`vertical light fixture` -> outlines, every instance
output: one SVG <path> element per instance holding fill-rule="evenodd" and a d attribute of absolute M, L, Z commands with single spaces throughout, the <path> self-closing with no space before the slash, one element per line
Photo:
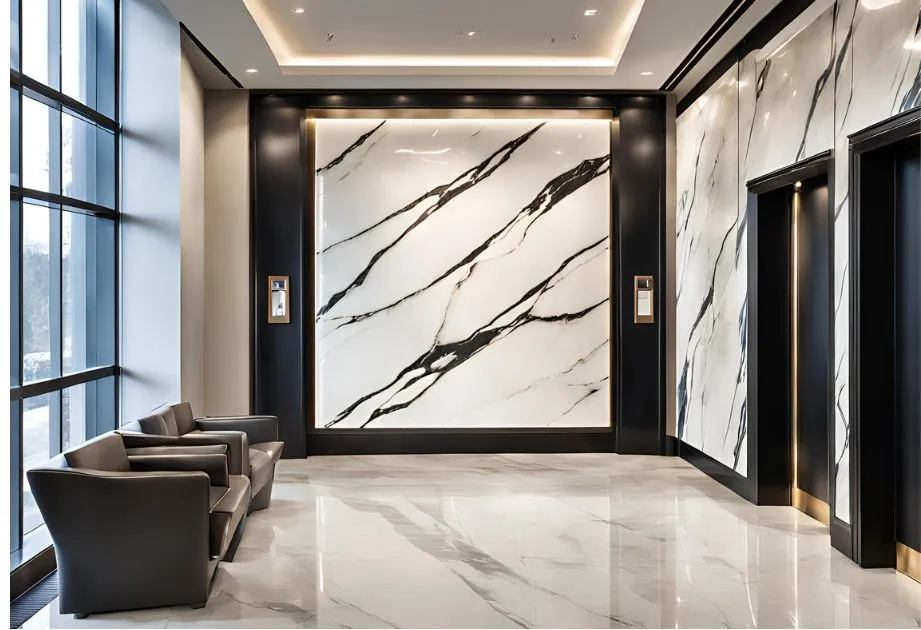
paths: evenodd
<path fill-rule="evenodd" d="M 791 232 L 792 264 L 792 291 L 791 336 L 792 408 L 791 412 L 792 480 L 791 497 L 795 506 L 801 509 L 797 500 L 799 487 L 798 482 L 798 328 L 799 290 L 798 231 L 801 182 L 797 182 L 794 188 L 792 207 L 792 228 Z"/>

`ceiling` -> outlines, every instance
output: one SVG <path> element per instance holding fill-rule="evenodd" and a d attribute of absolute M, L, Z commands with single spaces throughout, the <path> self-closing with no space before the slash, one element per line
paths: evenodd
<path fill-rule="evenodd" d="M 476 89 L 658 89 L 729 4 L 731 0 L 162 0 L 171 11 L 244 87 L 252 89 L 435 88 Z M 758 0 L 738 22 L 760 19 L 779 0 Z M 732 32 L 714 48 L 726 46 L 719 59 L 752 25 L 733 36 Z"/>

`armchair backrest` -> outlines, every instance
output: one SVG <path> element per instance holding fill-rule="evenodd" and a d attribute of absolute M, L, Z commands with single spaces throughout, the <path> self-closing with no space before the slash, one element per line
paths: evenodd
<path fill-rule="evenodd" d="M 129 472 L 131 468 L 125 447 L 120 436 L 114 433 L 110 432 L 90 440 L 71 450 L 65 452 L 63 456 L 69 467 L 112 472 Z"/>
<path fill-rule="evenodd" d="M 177 426 L 178 434 L 181 435 L 197 429 L 191 405 L 188 401 L 183 401 L 171 406 L 172 413 Z"/>

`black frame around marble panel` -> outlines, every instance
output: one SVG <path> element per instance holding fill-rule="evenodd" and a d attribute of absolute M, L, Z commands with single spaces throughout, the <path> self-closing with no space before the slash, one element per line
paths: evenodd
<path fill-rule="evenodd" d="M 251 284 L 253 312 L 251 373 L 254 411 L 279 415 L 281 438 L 286 441 L 286 456 L 303 457 L 311 454 L 485 452 L 608 452 L 665 454 L 665 308 L 660 296 L 655 301 L 656 324 L 631 326 L 633 305 L 632 276 L 654 274 L 665 287 L 665 96 L 656 93 L 576 92 L 431 91 L 408 93 L 385 91 L 349 91 L 333 93 L 316 91 L 280 92 L 261 91 L 251 93 Z M 306 142 L 306 109 L 415 109 L 614 110 L 617 123 L 612 126 L 612 240 L 614 265 L 612 295 L 618 302 L 612 311 L 613 345 L 612 429 L 551 429 L 365 430 L 359 431 L 315 429 L 314 424 L 313 328 L 305 318 L 313 302 L 311 287 L 315 271 L 313 257 L 306 255 L 314 240 L 308 173 L 313 152 Z M 294 311 L 288 326 L 266 326 L 260 278 L 279 273 L 290 275 Z"/>
<path fill-rule="evenodd" d="M 892 365 L 894 360 L 893 317 L 877 308 L 863 308 L 864 304 L 893 303 L 894 281 L 892 256 L 869 256 L 866 249 L 891 251 L 894 225 L 894 212 L 878 212 L 879 207 L 894 207 L 893 160 L 879 159 L 878 151 L 887 152 L 907 143 L 921 142 L 921 108 L 916 108 L 849 135 L 850 161 L 849 267 L 850 271 L 849 370 L 849 431 L 852 535 L 850 556 L 862 567 L 871 568 L 894 567 L 896 563 L 895 532 L 895 467 L 882 464 L 896 460 L 893 377 L 884 370 L 872 369 L 876 365 Z M 872 413 L 873 423 L 863 421 L 864 411 Z"/>

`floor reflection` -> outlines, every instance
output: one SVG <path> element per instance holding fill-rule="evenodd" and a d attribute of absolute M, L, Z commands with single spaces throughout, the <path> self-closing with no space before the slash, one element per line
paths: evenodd
<path fill-rule="evenodd" d="M 921 585 L 891 570 L 862 570 L 830 547 L 825 527 L 791 508 L 754 507 L 677 458 L 571 455 L 343 457 L 281 462 L 271 509 L 251 516 L 236 562 L 221 566 L 207 608 L 195 611 L 184 607 L 92 616 L 83 622 L 57 614 L 55 601 L 24 627 L 560 627 L 921 627 Z"/>

